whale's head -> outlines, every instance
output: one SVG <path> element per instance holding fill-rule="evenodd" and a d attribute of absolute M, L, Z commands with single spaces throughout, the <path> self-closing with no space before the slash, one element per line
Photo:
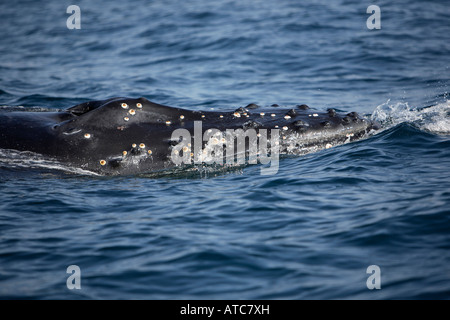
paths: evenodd
<path fill-rule="evenodd" d="M 185 141 L 184 150 L 195 158 L 194 143 L 202 144 L 198 150 L 202 150 L 208 142 L 207 139 L 194 139 L 199 129 L 202 137 L 213 129 L 224 133 L 228 130 L 255 130 L 257 136 L 264 130 L 276 130 L 279 138 L 279 153 L 304 154 L 309 152 L 332 147 L 359 139 L 377 128 L 376 124 L 354 112 L 348 113 L 340 113 L 333 109 L 322 112 L 316 111 L 305 105 L 299 105 L 294 108 L 283 108 L 275 105 L 268 108 L 261 108 L 254 104 L 233 111 L 213 112 L 193 111 L 156 104 L 144 98 L 133 99 L 127 98 L 114 98 L 110 100 L 86 102 L 65 111 L 71 115 L 69 119 L 55 125 L 52 129 L 57 135 L 55 155 L 60 159 L 82 168 L 103 174 L 129 174 L 168 169 L 176 165 L 172 160 L 173 151 L 179 141 L 178 136 L 174 138 L 174 131 L 182 129 L 193 138 L 190 142 Z"/>

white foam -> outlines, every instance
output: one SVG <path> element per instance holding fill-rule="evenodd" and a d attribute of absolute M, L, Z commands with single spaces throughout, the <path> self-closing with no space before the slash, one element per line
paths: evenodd
<path fill-rule="evenodd" d="M 0 110 L 11 112 L 58 112 L 63 111 L 60 109 L 51 108 L 37 107 L 32 107 L 16 106 L 0 105 Z"/>
<path fill-rule="evenodd" d="M 55 160 L 51 159 L 45 158 L 41 155 L 35 153 L 29 152 L 21 152 L 13 150 L 0 149 L 0 166 L 11 168 L 27 168 L 44 169 L 57 170 L 71 173 L 75 174 L 86 175 L 91 175 L 100 176 L 93 172 L 79 168 L 67 166 Z"/>
<path fill-rule="evenodd" d="M 384 128 L 389 128 L 402 123 L 409 123 L 415 126 L 421 130 L 439 134 L 450 134 L 450 100 L 440 104 L 424 108 L 412 108 L 406 103 L 397 103 L 391 104 L 389 99 L 387 102 L 377 107 L 371 116 L 372 120 L 380 122 Z"/>

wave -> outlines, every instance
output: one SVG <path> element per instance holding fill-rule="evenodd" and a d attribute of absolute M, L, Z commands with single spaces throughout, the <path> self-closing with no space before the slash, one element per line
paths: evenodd
<path fill-rule="evenodd" d="M 387 102 L 377 107 L 376 108 L 371 116 L 371 119 L 380 123 L 384 129 L 388 129 L 400 124 L 405 123 L 412 125 L 420 130 L 436 134 L 446 135 L 450 134 L 450 100 L 439 104 L 422 108 L 411 108 L 407 102 L 391 103 L 389 99 Z"/>

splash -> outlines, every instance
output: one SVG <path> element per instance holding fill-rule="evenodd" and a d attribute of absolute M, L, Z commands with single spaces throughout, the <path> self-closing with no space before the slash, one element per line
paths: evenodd
<path fill-rule="evenodd" d="M 421 130 L 437 134 L 450 134 L 450 100 L 439 104 L 423 108 L 413 108 L 408 105 L 408 103 L 399 103 L 391 104 L 389 99 L 387 102 L 377 107 L 371 117 L 372 120 L 381 123 L 382 127 L 386 129 L 402 123 L 408 123 L 416 127 Z"/>

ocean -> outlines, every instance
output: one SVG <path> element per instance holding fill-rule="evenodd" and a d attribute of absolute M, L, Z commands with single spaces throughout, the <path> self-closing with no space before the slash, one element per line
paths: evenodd
<path fill-rule="evenodd" d="M 323 112 L 332 107 L 344 112 L 355 111 L 382 124 L 380 132 L 360 141 L 301 156 L 282 157 L 277 175 L 263 176 L 258 164 L 224 172 L 205 171 L 154 176 L 145 172 L 134 176 L 103 177 L 52 162 L 37 161 L 22 153 L 0 150 L 0 299 L 362 299 L 450 299 L 450 97 L 450 7 L 448 1 L 355 1 L 242 0 L 88 1 L 19 1 L 0 2 L 0 110 L 60 110 L 86 101 L 121 96 L 148 99 L 158 103 L 195 110 L 232 110 L 250 103 L 269 106 L 275 103 L 289 108 L 302 103 Z M 380 29 L 369 29 L 367 8 L 372 5 L 380 7 Z M 79 29 L 68 29 L 69 5 L 77 5 L 80 10 Z M 76 273 L 67 267 L 78 266 Z M 78 282 L 80 289 L 69 286 Z"/>

